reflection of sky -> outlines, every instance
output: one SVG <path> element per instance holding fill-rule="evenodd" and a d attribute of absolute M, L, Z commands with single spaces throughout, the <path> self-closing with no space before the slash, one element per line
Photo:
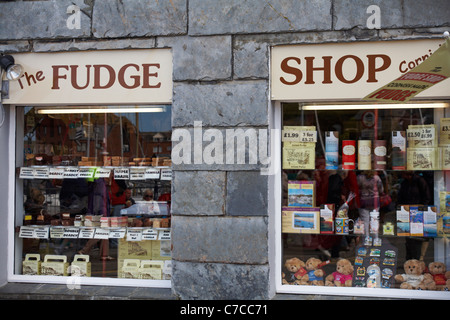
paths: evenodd
<path fill-rule="evenodd" d="M 146 113 L 141 113 L 137 114 L 133 113 L 122 113 L 122 116 L 127 118 L 133 125 L 136 125 L 136 115 L 138 116 L 139 124 L 139 132 L 166 132 L 171 131 L 171 106 L 166 104 L 165 108 L 166 112 Z M 121 114 L 115 114 L 118 116 Z"/>

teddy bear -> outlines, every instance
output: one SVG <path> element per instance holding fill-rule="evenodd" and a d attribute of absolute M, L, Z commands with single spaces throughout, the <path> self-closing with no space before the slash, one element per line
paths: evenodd
<path fill-rule="evenodd" d="M 325 286 L 336 286 L 341 287 L 339 286 L 351 287 L 352 283 L 354 267 L 348 259 L 344 259 L 337 260 L 336 267 L 336 271 L 329 275 L 325 279 Z"/>
<path fill-rule="evenodd" d="M 424 274 L 425 268 L 425 263 L 416 259 L 410 259 L 404 262 L 404 268 L 405 274 L 397 274 L 394 278 L 397 282 L 401 283 L 400 288 L 403 289 L 418 289 L 425 290 L 426 288 L 424 281 L 426 277 Z"/>
<path fill-rule="evenodd" d="M 317 258 L 312 257 L 307 260 L 305 264 L 305 268 L 307 272 L 301 279 L 301 284 L 323 286 L 324 284 L 324 277 L 325 273 L 324 272 L 321 268 L 323 264 L 321 260 Z"/>
<path fill-rule="evenodd" d="M 441 291 L 446 290 L 446 291 L 450 290 L 450 271 L 446 271 L 446 267 L 444 263 L 440 262 L 431 262 L 428 266 L 428 271 L 429 273 L 425 275 L 424 283 L 426 290 L 437 290 Z"/>
<path fill-rule="evenodd" d="M 302 277 L 308 272 L 305 269 L 305 262 L 299 259 L 300 258 L 293 257 L 295 258 L 286 259 L 284 267 L 285 265 L 286 273 L 282 271 L 282 283 L 285 284 L 301 284 L 302 280 L 301 281 Z"/>

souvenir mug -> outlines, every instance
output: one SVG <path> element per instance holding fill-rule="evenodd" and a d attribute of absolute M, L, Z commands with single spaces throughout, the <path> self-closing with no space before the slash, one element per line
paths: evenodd
<path fill-rule="evenodd" d="M 335 220 L 335 234 L 348 235 L 350 231 L 351 233 L 353 230 L 354 222 L 355 221 L 347 217 L 346 218 L 342 218 L 336 217 Z M 350 230 L 350 221 L 352 223 L 352 227 Z"/>

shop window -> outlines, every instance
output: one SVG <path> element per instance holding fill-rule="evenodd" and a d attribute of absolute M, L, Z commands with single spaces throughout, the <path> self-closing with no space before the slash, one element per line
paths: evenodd
<path fill-rule="evenodd" d="M 171 274 L 171 166 L 170 153 L 162 153 L 162 147 L 171 144 L 171 106 L 140 106 L 131 112 L 125 107 L 105 107 L 95 112 L 92 107 L 81 108 L 69 107 L 16 107 L 17 137 L 16 162 L 17 166 L 15 263 L 14 274 L 30 276 L 47 276 L 77 276 L 91 278 L 105 278 L 142 279 L 146 281 L 170 280 Z"/>
<path fill-rule="evenodd" d="M 450 225 L 449 134 L 448 104 L 434 102 L 420 107 L 416 104 L 408 105 L 408 109 L 394 108 L 384 109 L 373 106 L 346 108 L 342 104 L 320 109 L 311 104 L 293 103 L 282 103 L 282 204 L 281 213 L 282 287 L 295 291 L 298 286 L 351 287 L 390 289 L 420 289 L 426 291 L 439 291 L 450 296 L 450 249 L 449 245 Z"/>

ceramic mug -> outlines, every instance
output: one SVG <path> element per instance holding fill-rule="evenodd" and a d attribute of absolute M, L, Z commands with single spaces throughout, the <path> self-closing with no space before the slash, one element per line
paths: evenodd
<path fill-rule="evenodd" d="M 349 218 L 342 218 L 336 217 L 335 220 L 335 234 L 348 235 L 350 231 L 351 233 L 353 230 L 354 222 L 355 221 Z M 352 227 L 350 230 L 350 222 L 352 222 Z"/>

